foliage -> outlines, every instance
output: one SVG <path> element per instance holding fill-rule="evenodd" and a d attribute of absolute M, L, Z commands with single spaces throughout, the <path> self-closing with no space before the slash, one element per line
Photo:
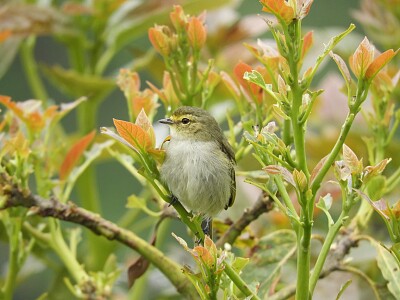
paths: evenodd
<path fill-rule="evenodd" d="M 51 268 L 58 278 L 39 299 L 72 297 L 85 299 L 164 297 L 164 292 L 144 294 L 143 287 L 151 265 L 163 274 L 182 297 L 206 299 L 287 299 L 294 295 L 298 299 L 311 299 L 317 290 L 318 280 L 337 270 L 356 275 L 366 281 L 375 297 L 399 297 L 400 240 L 399 205 L 396 197 L 400 175 L 399 161 L 395 155 L 400 114 L 398 106 L 398 49 L 391 49 L 381 52 L 365 37 L 348 57 L 335 47 L 355 29 L 354 24 L 326 41 L 320 55 L 312 52 L 314 44 L 319 43 L 312 30 L 303 34 L 302 24 L 312 8 L 313 0 L 261 0 L 262 11 L 267 13 L 264 25 L 271 35 L 271 40 L 245 43 L 242 47 L 253 57 L 245 62 L 240 51 L 227 66 L 218 56 L 227 49 L 215 46 L 236 33 L 234 46 L 249 36 L 243 33 L 240 21 L 218 31 L 208 30 L 205 10 L 227 5 L 229 1 L 188 1 L 172 7 L 163 1 L 132 2 L 99 0 L 90 2 L 66 2 L 60 5 L 6 2 L 0 11 L 0 52 L 3 58 L 0 67 L 0 76 L 4 75 L 18 52 L 35 100 L 16 101 L 7 96 L 0 96 L 0 103 L 4 109 L 0 125 L 0 211 L 1 237 L 8 247 L 7 271 L 0 280 L 0 299 L 11 299 L 30 275 L 25 269 L 34 256 L 44 268 Z M 194 215 L 170 197 L 168 189 L 160 180 L 159 169 L 165 153 L 156 143 L 159 132 L 153 122 L 158 113 L 168 114 L 181 105 L 198 106 L 216 111 L 222 107 L 227 109 L 225 118 L 226 134 L 235 151 L 239 174 L 262 192 L 259 198 L 235 220 L 215 221 L 216 241 L 204 236 L 201 226 L 201 216 Z M 127 199 L 127 211 L 117 222 L 108 221 L 102 212 L 94 165 L 105 160 L 116 161 L 127 170 L 141 188 Z M 339 135 L 330 141 L 320 134 L 316 148 L 312 138 L 326 128 L 319 106 L 325 91 L 317 86 L 324 61 L 331 58 L 340 72 L 347 114 L 342 124 L 335 124 Z M 114 118 L 114 128 L 101 127 L 98 135 L 96 131 L 98 107 L 117 85 L 125 97 L 128 121 Z M 365 0 L 361 10 L 369 15 L 365 25 L 374 37 L 377 30 L 400 21 L 392 2 Z M 37 64 L 34 54 L 37 37 L 48 34 L 67 48 L 68 66 Z M 185 265 L 164 248 L 166 220 L 178 217 L 191 234 L 183 238 L 175 234 L 174 251 L 186 250 L 194 263 L 193 267 Z M 375 249 L 378 272 L 371 272 L 350 262 L 350 250 L 363 240 L 369 241 L 368 251 Z M 112 64 L 132 43 L 146 35 L 153 49 L 139 54 L 129 66 Z M 124 258 L 119 255 L 121 245 L 125 245 L 139 254 L 128 268 L 129 287 L 122 292 L 118 289 Z M 42 77 L 66 95 L 79 98 L 66 104 L 54 105 Z M 70 135 L 64 130 L 62 119 L 73 110 L 77 110 L 77 133 Z M 381 217 L 388 236 L 384 239 L 372 230 L 375 215 Z M 375 16 L 371 7 L 379 8 L 381 15 L 390 16 L 390 23 L 374 22 Z M 350 279 L 335 291 L 338 300 L 354 284 Z M 375 40 L 385 48 L 392 47 L 391 40 L 380 34 Z M 358 114 L 364 117 L 365 130 L 357 131 Z M 360 148 L 351 134 L 363 135 L 364 146 Z M 155 77 L 143 83 L 145 69 Z M 99 236 L 83 234 L 81 227 L 88 228 Z M 314 250 L 313 238 L 321 242 L 321 247 Z M 198 243 L 193 247 L 187 245 L 192 236 Z M 251 203 L 243 193 L 238 202 Z M 339 101 L 328 94 L 329 102 Z M 306 60 L 311 58 L 315 63 L 307 65 Z M 151 232 L 149 241 L 142 237 Z M 64 220 L 75 224 L 67 227 Z M 319 224 L 326 216 L 327 224 Z M 122 197 L 117 190 L 114 198 Z"/>

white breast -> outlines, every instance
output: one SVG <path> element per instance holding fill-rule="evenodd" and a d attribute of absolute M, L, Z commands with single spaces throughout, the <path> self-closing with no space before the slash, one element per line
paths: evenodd
<path fill-rule="evenodd" d="M 216 143 L 208 142 L 199 142 L 195 141 L 191 142 L 176 139 L 171 141 L 167 147 L 166 159 L 161 169 L 161 178 L 168 186 L 171 191 L 186 208 L 194 212 L 203 213 L 209 216 L 215 215 L 225 207 L 229 200 L 231 187 L 231 164 L 229 160 Z"/>

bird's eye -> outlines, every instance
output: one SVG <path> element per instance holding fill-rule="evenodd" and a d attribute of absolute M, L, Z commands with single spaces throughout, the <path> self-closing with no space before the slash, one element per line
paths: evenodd
<path fill-rule="evenodd" d="M 182 118 L 181 122 L 183 123 L 181 124 L 185 124 L 185 125 L 190 123 L 190 120 L 187 118 Z"/>

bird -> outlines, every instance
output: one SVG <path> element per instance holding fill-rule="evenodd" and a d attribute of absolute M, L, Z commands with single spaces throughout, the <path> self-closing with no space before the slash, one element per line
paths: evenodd
<path fill-rule="evenodd" d="M 169 142 L 165 147 L 165 159 L 160 169 L 160 177 L 162 182 L 166 184 L 171 193 L 172 201 L 178 201 L 188 210 L 203 217 L 202 228 L 205 234 L 212 236 L 212 218 L 219 214 L 223 209 L 227 209 L 232 206 L 235 200 L 236 192 L 235 167 L 236 163 L 234 151 L 214 117 L 208 112 L 202 108 L 187 106 L 183 106 L 176 109 L 169 118 L 159 120 L 160 123 L 169 125 L 170 130 L 170 137 Z"/>

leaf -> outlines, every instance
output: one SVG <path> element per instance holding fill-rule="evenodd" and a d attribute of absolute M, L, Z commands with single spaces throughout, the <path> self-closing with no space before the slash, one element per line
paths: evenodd
<path fill-rule="evenodd" d="M 377 175 L 369 180 L 367 184 L 367 191 L 369 196 L 372 201 L 376 201 L 382 198 L 385 193 L 386 185 L 386 177 L 385 177 L 381 175 Z"/>
<path fill-rule="evenodd" d="M 281 95 L 286 97 L 287 95 L 287 88 L 285 80 L 283 79 L 281 75 L 278 75 L 278 91 L 280 95 L 281 93 Z"/>
<path fill-rule="evenodd" d="M 388 220 L 391 218 L 386 214 L 386 212 L 388 208 L 387 202 L 383 199 L 382 199 L 378 201 L 373 201 L 364 193 L 360 190 L 356 189 L 354 190 L 364 199 L 368 201 L 373 208 L 383 219 Z"/>
<path fill-rule="evenodd" d="M 265 298 L 269 291 L 276 277 L 279 276 L 281 269 L 293 255 L 296 250 L 296 236 L 294 232 L 290 230 L 278 230 L 261 238 L 258 244 L 253 249 L 253 253 L 248 264 L 245 267 L 241 275 L 244 281 L 249 283 L 254 282 L 259 282 L 259 292 L 260 298 Z"/>
<path fill-rule="evenodd" d="M 385 169 L 388 163 L 391 162 L 391 158 L 386 158 L 374 166 L 369 166 L 365 167 L 365 170 L 364 181 L 367 181 L 372 178 L 382 173 Z"/>
<path fill-rule="evenodd" d="M 316 207 L 317 207 L 323 211 L 326 215 L 328 220 L 328 225 L 331 226 L 335 223 L 334 222 L 329 212 L 330 207 L 331 209 L 332 201 L 332 197 L 330 193 L 329 193 L 324 196 L 325 197 L 321 197 L 316 205 Z"/>
<path fill-rule="evenodd" d="M 298 171 L 300 170 L 295 169 L 292 174 L 294 182 L 295 182 L 297 187 L 298 187 L 299 191 L 303 192 L 307 190 L 308 185 L 306 176 L 302 170 Z"/>
<path fill-rule="evenodd" d="M 57 88 L 75 97 L 86 96 L 92 98 L 102 98 L 110 92 L 115 88 L 115 84 L 114 80 L 107 79 L 100 77 L 92 75 L 87 75 L 81 74 L 73 70 L 67 70 L 59 66 L 51 66 L 53 67 L 42 66 L 43 71 L 44 71 L 56 88 Z"/>
<path fill-rule="evenodd" d="M 359 174 L 362 172 L 362 168 L 363 168 L 362 164 L 362 160 L 359 160 L 355 153 L 345 144 L 343 144 L 343 158 L 345 166 L 347 166 L 350 170 L 352 175 Z"/>
<path fill-rule="evenodd" d="M 265 82 L 263 77 L 258 71 L 254 70 L 253 69 L 250 73 L 249 71 L 244 72 L 243 77 L 246 80 L 250 82 L 255 84 L 265 90 L 269 89 L 268 88 L 267 84 Z"/>
<path fill-rule="evenodd" d="M 153 127 L 145 112 L 146 111 L 142 108 L 136 119 L 135 124 L 139 126 L 149 135 L 151 141 L 151 145 L 153 149 L 155 147 L 156 139 Z"/>
<path fill-rule="evenodd" d="M 307 16 L 310 10 L 312 4 L 314 0 L 304 0 L 302 1 L 298 1 L 298 9 L 297 16 L 300 20 Z"/>
<path fill-rule="evenodd" d="M 376 248 L 378 254 L 377 259 L 378 266 L 380 269 L 384 278 L 388 281 L 387 285 L 390 292 L 394 295 L 396 299 L 400 300 L 400 268 L 399 263 L 393 254 L 379 243 L 375 241 L 371 244 Z"/>
<path fill-rule="evenodd" d="M 290 172 L 290 171 L 283 167 L 278 165 L 271 165 L 264 167 L 263 170 L 272 175 L 281 175 L 284 180 L 289 183 L 294 187 L 296 187 L 296 184 L 293 178 L 293 176 Z"/>
<path fill-rule="evenodd" d="M 206 41 L 206 39 L 207 35 L 206 30 L 202 22 L 199 18 L 195 17 L 192 17 L 189 21 L 187 29 L 187 35 L 189 42 L 193 48 L 198 50 L 202 48 Z"/>
<path fill-rule="evenodd" d="M 68 176 L 73 168 L 76 164 L 83 153 L 87 148 L 94 138 L 95 136 L 95 131 L 92 131 L 92 132 L 83 137 L 74 144 L 71 148 L 66 155 L 64 160 L 61 165 L 59 173 L 60 179 L 63 180 Z"/>
<path fill-rule="evenodd" d="M 94 160 L 100 156 L 104 149 L 106 149 L 110 147 L 114 144 L 114 141 L 106 141 L 103 143 L 95 143 L 89 150 L 84 153 L 85 160 L 82 164 L 74 168 L 70 174 L 67 179 L 69 184 L 73 184 L 79 177 L 90 165 Z"/>
<path fill-rule="evenodd" d="M 287 24 L 291 23 L 292 22 L 295 15 L 294 9 L 289 5 L 287 1 L 283 0 L 261 0 L 260 2 L 263 6 L 263 11 L 268 12 L 274 14 L 277 18 L 282 20 Z"/>
<path fill-rule="evenodd" d="M 306 33 L 303 38 L 303 43 L 301 53 L 301 58 L 303 59 L 306 55 L 312 46 L 313 44 L 313 31 L 310 31 Z"/>
<path fill-rule="evenodd" d="M 329 155 L 327 155 L 321 159 L 314 168 L 311 173 L 310 178 L 310 185 L 312 185 L 314 181 L 314 180 L 317 176 L 321 170 L 321 169 L 325 163 L 328 158 Z"/>
<path fill-rule="evenodd" d="M 384 66 L 390 62 L 393 57 L 397 54 L 399 50 L 395 51 L 392 50 L 394 49 L 390 49 L 381 54 L 371 63 L 366 71 L 365 76 L 368 79 L 373 79 Z"/>
<path fill-rule="evenodd" d="M 351 85 L 351 76 L 346 64 L 342 58 L 339 55 L 335 54 L 331 51 L 330 50 L 330 55 L 335 62 L 345 81 L 348 90 Z"/>
<path fill-rule="evenodd" d="M 359 45 L 352 56 L 350 56 L 349 61 L 350 67 L 357 78 L 361 78 L 365 76 L 366 71 L 372 62 L 374 57 L 374 48 L 372 44 L 371 45 L 369 41 L 366 36 L 361 43 Z"/>
<path fill-rule="evenodd" d="M 147 151 L 148 149 L 152 149 L 152 142 L 150 136 L 139 126 L 130 122 L 120 120 L 116 119 L 112 119 L 119 135 L 129 144 L 135 149 L 139 152 L 142 151 Z"/>

